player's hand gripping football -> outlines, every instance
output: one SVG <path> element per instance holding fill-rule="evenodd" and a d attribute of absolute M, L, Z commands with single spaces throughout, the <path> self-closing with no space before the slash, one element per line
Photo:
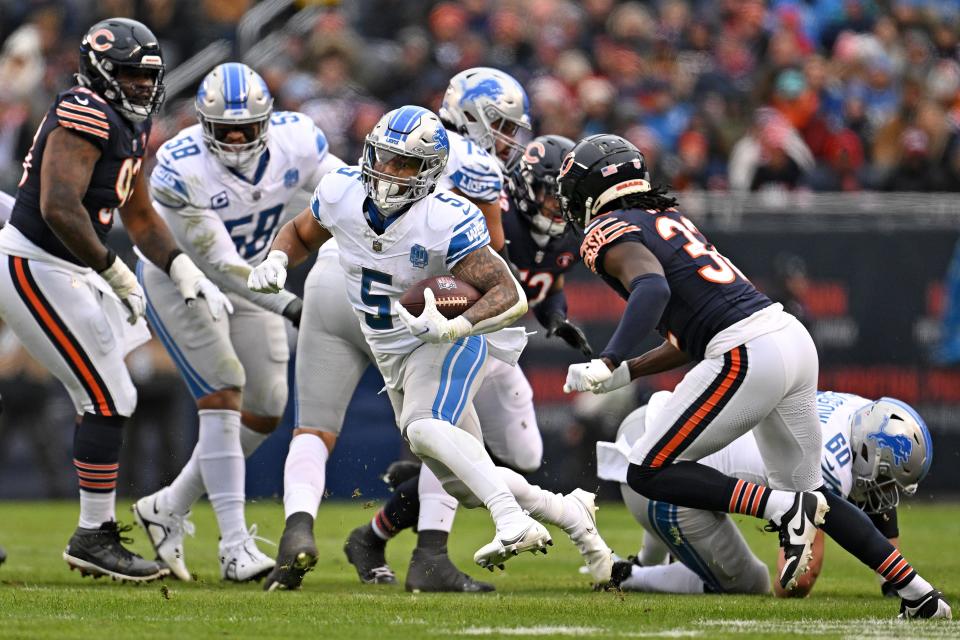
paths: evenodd
<path fill-rule="evenodd" d="M 278 293 L 284 286 L 287 275 L 286 269 L 288 262 L 287 254 L 278 250 L 272 250 L 264 261 L 255 267 L 248 276 L 248 288 L 258 293 Z"/>
<path fill-rule="evenodd" d="M 99 273 L 116 294 L 127 309 L 128 313 L 127 321 L 132 325 L 136 323 L 139 318 L 144 316 L 146 311 L 146 304 L 144 291 L 133 273 L 120 258 L 111 253 L 113 260 L 109 267 Z"/>
<path fill-rule="evenodd" d="M 462 316 L 449 320 L 443 316 L 436 306 L 433 291 L 426 287 L 423 292 L 424 307 L 422 313 L 418 316 L 413 316 L 399 301 L 395 302 L 394 308 L 400 319 L 412 334 L 424 342 L 430 343 L 453 342 L 463 336 L 468 335 L 472 327 L 471 323 Z"/>
<path fill-rule="evenodd" d="M 198 296 L 203 298 L 214 320 L 218 320 L 225 313 L 234 313 L 232 303 L 220 289 L 207 278 L 186 254 L 181 253 L 174 258 L 170 265 L 169 275 L 179 290 L 189 308 L 194 308 Z"/>
<path fill-rule="evenodd" d="M 566 381 L 563 388 L 565 394 L 575 391 L 584 392 L 589 391 L 596 394 L 609 392 L 627 385 L 631 380 L 626 360 L 612 371 L 602 359 L 594 359 L 589 362 L 569 365 Z"/>

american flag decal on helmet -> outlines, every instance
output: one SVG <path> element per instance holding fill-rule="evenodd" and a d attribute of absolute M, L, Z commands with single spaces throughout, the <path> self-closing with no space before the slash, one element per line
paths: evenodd
<path fill-rule="evenodd" d="M 615 174 L 618 170 L 618 165 L 609 165 L 601 168 L 601 175 L 605 177 Z"/>

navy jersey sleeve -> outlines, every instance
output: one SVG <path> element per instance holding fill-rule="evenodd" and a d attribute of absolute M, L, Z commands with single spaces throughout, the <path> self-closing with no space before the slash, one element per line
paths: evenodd
<path fill-rule="evenodd" d="M 82 88 L 76 88 L 60 95 L 55 106 L 54 113 L 58 126 L 65 128 L 95 145 L 102 151 L 106 149 L 110 136 L 111 127 L 110 120 L 100 97 Z"/>
<path fill-rule="evenodd" d="M 612 247 L 623 242 L 643 242 L 643 230 L 641 225 L 631 219 L 629 212 L 615 212 L 596 219 L 585 229 L 585 234 L 580 249 L 580 254 L 586 266 L 592 271 L 600 275 L 605 275 L 602 270 L 603 255 Z"/>

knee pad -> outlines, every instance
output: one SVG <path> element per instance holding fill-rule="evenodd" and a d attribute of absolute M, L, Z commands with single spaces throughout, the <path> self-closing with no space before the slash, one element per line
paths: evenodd
<path fill-rule="evenodd" d="M 136 387 L 129 381 L 124 384 L 120 394 L 115 394 L 113 398 L 116 410 L 117 416 L 123 419 L 129 418 L 134 412 L 136 408 L 138 397 Z"/>

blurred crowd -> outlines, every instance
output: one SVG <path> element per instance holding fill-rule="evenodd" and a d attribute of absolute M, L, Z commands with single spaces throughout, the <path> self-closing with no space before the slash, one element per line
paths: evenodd
<path fill-rule="evenodd" d="M 290 13 L 312 4 L 316 16 L 309 31 L 286 36 L 281 53 L 259 67 L 282 109 L 304 110 L 326 131 L 334 152 L 349 160 L 358 157 L 362 138 L 386 109 L 409 102 L 437 108 L 450 76 L 467 67 L 489 64 L 514 74 L 528 90 L 537 133 L 558 133 L 574 138 L 607 130 L 623 134 L 645 152 L 655 179 L 682 190 L 960 191 L 960 0 L 582 0 L 463 0 L 455 3 L 430 0 L 329 0 L 297 3 Z M 97 19 L 112 15 L 135 16 L 155 30 L 172 68 L 215 38 L 234 40 L 237 20 L 255 3 L 249 0 L 0 0 L 0 188 L 11 189 L 20 175 L 19 163 L 53 94 L 69 84 L 80 36 Z M 163 116 L 157 120 L 155 145 L 194 119 L 188 95 L 171 96 Z"/>

